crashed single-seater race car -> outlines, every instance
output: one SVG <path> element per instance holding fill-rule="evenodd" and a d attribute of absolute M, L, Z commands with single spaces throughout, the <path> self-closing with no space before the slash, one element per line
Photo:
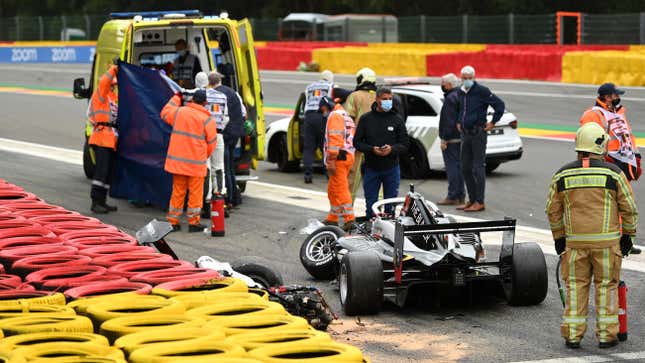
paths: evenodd
<path fill-rule="evenodd" d="M 546 297 L 548 285 L 547 270 L 544 254 L 538 245 L 532 242 L 514 243 L 516 220 L 508 218 L 492 221 L 458 223 L 452 218 L 444 215 L 432 202 L 427 201 L 411 187 L 406 197 L 381 200 L 373 205 L 374 220 L 360 222 L 348 235 L 336 226 L 324 226 L 312 232 L 304 242 L 300 251 L 300 259 L 306 270 L 316 279 L 337 279 L 341 304 L 346 315 L 371 314 L 379 312 L 384 300 L 401 307 L 405 304 L 410 288 L 420 286 L 427 287 L 431 293 L 436 286 L 470 287 L 484 281 L 499 282 L 509 305 L 535 305 L 541 303 Z M 502 232 L 501 250 L 497 261 L 488 261 L 480 234 L 486 232 Z M 384 214 L 385 205 L 394 205 L 394 216 Z"/>

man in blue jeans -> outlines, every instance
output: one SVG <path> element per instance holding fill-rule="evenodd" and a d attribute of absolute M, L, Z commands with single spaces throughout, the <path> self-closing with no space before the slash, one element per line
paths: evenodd
<path fill-rule="evenodd" d="M 363 188 L 366 201 L 366 214 L 368 218 L 373 218 L 372 206 L 378 199 L 379 191 L 382 185 L 384 198 L 393 198 L 398 196 L 398 189 L 400 180 L 399 155 L 406 153 L 409 146 L 409 139 L 404 121 L 393 108 L 393 97 L 391 89 L 382 87 L 377 90 L 375 101 L 370 111 L 362 115 L 358 124 L 354 138 L 354 147 L 365 155 L 365 160 L 362 167 L 363 175 Z M 392 205 L 384 212 L 393 213 Z"/>
<path fill-rule="evenodd" d="M 448 180 L 448 193 L 445 199 L 436 203 L 439 205 L 459 205 L 464 203 L 465 192 L 463 175 L 461 169 L 461 136 L 457 126 L 457 122 L 459 110 L 459 80 L 455 74 L 450 73 L 443 76 L 441 80 L 441 87 L 444 94 L 444 101 L 440 112 L 439 129 L 439 135 L 445 168 Z"/>

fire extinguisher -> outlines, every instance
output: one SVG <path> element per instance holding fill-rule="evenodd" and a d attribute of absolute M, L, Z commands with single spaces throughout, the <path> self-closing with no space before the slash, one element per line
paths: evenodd
<path fill-rule="evenodd" d="M 219 193 L 215 193 L 211 201 L 211 236 L 218 237 L 225 236 L 225 219 L 224 211 L 225 199 L 223 195 Z"/>
<path fill-rule="evenodd" d="M 619 323 L 619 328 L 618 337 L 619 341 L 626 341 L 628 336 L 628 330 L 627 307 L 627 287 L 624 281 L 620 280 L 618 287 L 618 295 L 619 311 L 618 315 Z"/>

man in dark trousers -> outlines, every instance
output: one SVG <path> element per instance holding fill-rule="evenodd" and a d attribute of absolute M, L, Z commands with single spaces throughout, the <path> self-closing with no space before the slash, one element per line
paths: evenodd
<path fill-rule="evenodd" d="M 484 199 L 485 195 L 485 179 L 486 175 L 485 168 L 487 133 L 494 128 L 496 122 L 500 121 L 505 109 L 504 102 L 495 95 L 486 87 L 475 81 L 475 69 L 471 66 L 464 66 L 461 71 L 461 76 L 463 84 L 459 92 L 460 108 L 458 126 L 462 134 L 461 151 L 461 163 L 464 178 L 468 192 L 469 200 L 466 204 L 461 205 L 456 208 L 469 212 L 479 212 L 485 209 Z M 487 112 L 489 105 L 495 110 L 491 122 L 487 122 Z"/>
<path fill-rule="evenodd" d="M 450 73 L 443 76 L 441 80 L 441 87 L 444 94 L 444 102 L 440 113 L 439 128 L 439 137 L 441 141 L 441 148 L 446 172 L 448 180 L 448 193 L 445 199 L 436 203 L 439 205 L 460 205 L 464 203 L 465 192 L 463 175 L 461 169 L 461 136 L 457 126 L 457 120 L 459 112 L 459 80 L 455 74 Z"/>
<path fill-rule="evenodd" d="M 354 138 L 354 147 L 365 154 L 365 160 L 362 170 L 364 195 L 366 199 L 366 214 L 368 218 L 373 217 L 371 208 L 378 198 L 379 191 L 382 184 L 384 199 L 397 197 L 400 178 L 399 155 L 406 153 L 409 147 L 409 139 L 404 121 L 393 108 L 393 97 L 391 89 L 383 87 L 377 90 L 375 101 L 370 111 L 362 115 L 358 124 Z M 394 212 L 391 207 L 384 212 L 389 213 Z"/>

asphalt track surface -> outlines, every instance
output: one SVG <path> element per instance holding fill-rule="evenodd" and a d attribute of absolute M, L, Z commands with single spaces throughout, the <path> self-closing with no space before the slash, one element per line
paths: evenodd
<path fill-rule="evenodd" d="M 574 352 L 565 349 L 559 336 L 561 308 L 553 276 L 556 259 L 551 253 L 547 257 L 550 279 L 549 294 L 543 304 L 533 307 L 510 307 L 502 300 L 493 296 L 476 298 L 470 307 L 462 296 L 444 302 L 438 307 L 423 300 L 403 309 L 388 307 L 377 317 L 362 317 L 359 325 L 352 318 L 342 317 L 342 322 L 334 326 L 338 339 L 361 346 L 373 362 L 442 361 L 483 362 L 536 361 L 569 357 L 587 357 L 580 362 L 621 360 L 642 361 L 645 356 L 645 319 L 641 313 L 645 299 L 643 271 L 623 270 L 623 278 L 630 286 L 630 340 L 609 352 L 598 350 L 593 336 L 594 320 L 590 319 L 582 350 Z M 333 307 L 339 311 L 337 293 L 331 283 L 311 281 L 299 262 L 298 251 L 303 238 L 298 232 L 309 218 L 323 218 L 321 210 L 295 207 L 292 201 L 276 202 L 256 197 L 246 197 L 242 206 L 227 221 L 227 237 L 218 239 L 183 232 L 172 236 L 171 243 L 183 259 L 193 260 L 201 255 L 210 255 L 229 262 L 242 255 L 261 255 L 274 263 L 289 283 L 316 284 L 322 288 Z M 547 228 L 544 211 L 547 186 L 553 171 L 575 156 L 572 143 L 524 138 L 525 154 L 522 160 L 502 165 L 487 181 L 487 211 L 475 217 L 487 219 L 514 216 L 524 226 Z M 0 137 L 75 150 L 81 150 L 85 102 L 62 97 L 0 93 Z M 550 125 L 576 125 L 581 112 L 592 103 L 596 87 L 508 81 L 482 81 L 502 97 L 521 122 Z M 0 177 L 15 183 L 53 203 L 89 214 L 89 184 L 78 165 L 55 161 L 45 158 L 0 151 Z M 0 86 L 70 88 L 73 78 L 88 75 L 88 65 L 0 65 Z M 262 72 L 265 103 L 283 106 L 293 105 L 305 84 L 316 77 L 312 75 L 278 72 Z M 131 233 L 152 218 L 163 218 L 163 211 L 150 208 L 137 209 L 122 201 L 116 201 L 120 211 L 101 218 Z M 635 130 L 643 133 L 645 126 L 639 120 L 645 113 L 645 89 L 629 88 L 624 100 Z M 261 163 L 257 174 L 263 182 L 304 188 L 301 174 L 283 174 L 269 163 Z M 441 176 L 415 182 L 418 190 L 434 201 L 444 197 L 446 183 Z M 308 189 L 324 192 L 326 185 L 324 176 L 319 175 Z M 643 187 L 637 182 L 634 189 L 639 207 L 644 210 Z M 340 85 L 351 86 L 353 76 L 338 76 Z M 611 356 L 607 353 L 634 353 Z M 492 246 L 489 257 L 497 252 Z M 408 181 L 402 181 L 402 193 Z M 269 123 L 277 118 L 271 115 Z"/>

